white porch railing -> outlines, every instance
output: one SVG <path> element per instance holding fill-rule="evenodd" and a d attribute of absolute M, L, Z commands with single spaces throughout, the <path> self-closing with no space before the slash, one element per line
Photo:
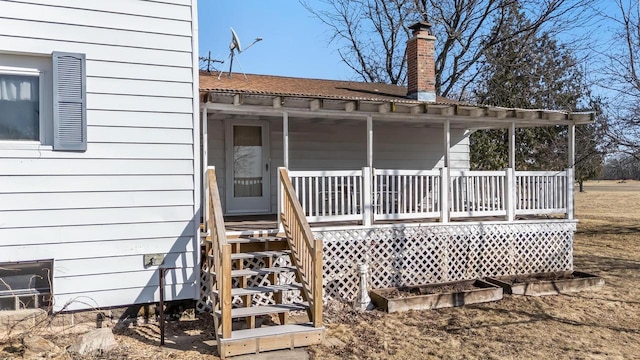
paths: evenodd
<path fill-rule="evenodd" d="M 294 188 L 309 222 L 344 221 L 360 221 L 367 226 L 377 220 L 422 219 L 432 218 L 446 223 L 451 218 L 502 216 L 511 221 L 518 215 L 567 214 L 567 218 L 573 218 L 573 175 L 570 169 L 558 172 L 538 171 L 515 171 L 508 169 L 501 171 L 466 171 L 442 169 L 434 170 L 402 170 L 372 169 L 366 167 L 360 170 L 320 171 L 291 171 L 289 174 Z"/>
<path fill-rule="evenodd" d="M 440 187 L 440 170 L 387 170 L 375 169 L 373 180 L 373 192 L 372 196 L 374 220 L 389 219 L 439 218 L 441 208 Z"/>
<path fill-rule="evenodd" d="M 494 216 L 502 215 L 507 216 L 507 198 L 508 194 L 506 188 L 507 173 L 504 171 L 450 171 L 451 187 L 450 186 L 451 197 L 450 218 L 461 217 Z"/>
<path fill-rule="evenodd" d="M 290 171 L 289 175 L 303 210 L 309 222 L 362 220 L 363 206 L 363 170 L 348 170 L 346 171 Z"/>
<path fill-rule="evenodd" d="M 567 175 L 568 171 L 556 172 L 532 171 L 515 171 L 515 193 L 516 197 L 515 208 L 516 214 L 543 214 L 566 213 L 567 209 L 569 189 L 569 183 Z M 570 190 L 573 191 L 572 185 Z"/>

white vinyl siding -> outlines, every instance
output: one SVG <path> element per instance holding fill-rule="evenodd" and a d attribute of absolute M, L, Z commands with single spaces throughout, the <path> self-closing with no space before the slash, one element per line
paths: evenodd
<path fill-rule="evenodd" d="M 87 150 L 83 152 L 57 152 L 45 147 L 25 149 L 0 148 L 0 261 L 22 261 L 55 258 L 53 280 L 55 310 L 115 306 L 158 301 L 157 267 L 143 267 L 143 254 L 166 253 L 165 265 L 178 268 L 166 278 L 167 299 L 193 299 L 198 297 L 198 230 L 199 192 L 194 172 L 198 163 L 194 150 L 198 129 L 194 125 L 194 86 L 192 26 L 192 0 L 147 1 L 143 0 L 28 0 L 17 2 L 0 0 L 0 57 L 24 55 L 45 59 L 55 52 L 83 53 L 86 57 Z"/>
<path fill-rule="evenodd" d="M 162 18 L 150 16 L 144 16 L 144 21 L 132 21 L 134 13 L 122 13 L 102 11 L 97 11 L 88 7 L 82 8 L 77 7 L 72 10 L 75 15 L 74 24 L 67 26 L 77 26 L 107 29 L 116 27 L 120 30 L 126 30 L 191 37 L 191 27 L 189 19 L 185 21 L 169 18 Z M 69 20 L 69 8 L 61 7 L 50 1 L 50 6 L 37 1 L 17 3 L 6 1 L 2 5 L 3 16 L 9 19 L 18 19 L 35 22 L 39 24 L 60 24 L 65 25 Z M 82 5 L 86 7 L 88 3 L 86 0 Z M 187 5 L 191 0 L 187 0 Z"/>
<path fill-rule="evenodd" d="M 75 244 L 70 246 L 76 246 L 85 242 L 97 245 L 110 247 L 110 254 L 138 256 L 138 253 L 128 254 L 129 249 L 142 249 L 143 246 L 150 251 L 159 247 L 165 247 L 173 244 L 160 242 L 152 240 L 164 237 L 171 238 L 177 238 L 194 231 L 196 227 L 192 223 L 186 226 L 180 221 L 163 221 L 165 222 L 154 224 L 142 223 L 128 224 L 84 225 L 55 228 L 55 233 L 58 238 L 55 245 L 66 244 Z M 8 251 L 12 246 L 32 246 L 37 245 L 50 246 L 50 228 L 44 227 L 34 228 L 13 228 L 3 229 L 3 233 L 8 237 L 2 242 Z M 90 253 L 101 248 L 92 246 L 85 249 L 84 256 L 89 257 Z M 75 255 L 71 253 L 61 253 L 61 259 L 71 259 Z M 4 261 L 13 255 L 3 252 L 0 257 Z M 100 269 L 92 269 L 95 271 Z"/>
<path fill-rule="evenodd" d="M 344 125 L 320 123 L 315 124 L 308 121 L 289 120 L 290 170 L 346 170 L 359 169 L 366 166 L 366 121 L 357 123 L 351 122 Z M 373 158 L 373 167 L 383 169 L 431 169 L 443 167 L 443 128 L 414 127 L 410 124 L 402 125 L 374 121 Z M 451 129 L 451 169 L 469 169 L 468 139 L 463 130 Z"/>
<path fill-rule="evenodd" d="M 84 0 L 80 2 L 76 0 L 21 0 L 21 2 L 35 4 L 46 4 L 47 8 L 41 8 L 41 11 L 48 11 L 49 7 L 59 7 L 68 9 L 74 12 L 80 10 L 89 10 L 107 14 L 112 13 L 130 15 L 139 17 L 138 21 L 145 21 L 149 17 L 180 20 L 189 22 L 191 19 L 191 0 L 169 0 L 161 2 L 150 0 L 112 0 L 108 1 L 100 0 Z M 116 27 L 112 23 L 112 27 Z"/>
<path fill-rule="evenodd" d="M 39 53 L 44 47 L 52 52 L 56 49 L 65 49 L 65 52 L 80 53 L 87 53 L 87 60 L 97 60 L 117 62 L 128 62 L 145 65 L 145 64 L 166 66 L 183 67 L 190 62 L 191 56 L 190 52 L 164 50 L 129 47 L 120 47 L 116 45 L 104 45 L 89 43 L 78 43 L 61 40 L 28 39 L 26 38 L 0 35 L 0 42 L 7 51 L 25 53 Z M 87 76 L 92 76 L 88 71 Z"/>
<path fill-rule="evenodd" d="M 193 199 L 188 198 L 192 195 L 190 191 L 145 191 L 113 192 L 87 192 L 80 195 L 71 197 L 65 193 L 32 193 L 28 194 L 20 193 L 0 194 L 0 211 L 7 210 L 29 210 L 78 209 L 92 208 L 96 204 L 103 204 L 104 208 L 120 208 L 162 206 L 193 206 Z M 43 209 L 43 204 L 46 204 L 47 208 Z"/>
<path fill-rule="evenodd" d="M 159 299 L 159 290 L 158 281 L 151 273 L 146 275 L 149 279 L 145 286 L 138 286 L 131 288 L 124 288 L 119 285 L 117 289 L 96 291 L 92 292 L 87 291 L 78 293 L 61 293 L 56 296 L 56 301 L 64 305 L 70 304 L 63 309 L 71 311 L 90 308 L 103 307 L 109 307 L 122 305 L 122 299 L 131 299 L 131 303 L 145 303 L 149 301 L 148 299 Z M 188 283 L 184 284 L 176 283 L 170 276 L 165 279 L 165 301 L 169 301 L 185 299 L 185 295 L 199 292 L 197 284 L 190 278 Z M 93 278 L 81 276 L 75 278 L 76 283 L 80 285 L 93 281 Z M 111 274 L 111 279 L 123 279 L 123 274 Z M 134 284 L 134 278 L 131 278 L 126 284 Z M 171 272 L 176 272 L 180 270 L 171 270 Z M 94 299 L 99 299 L 99 302 Z"/>
<path fill-rule="evenodd" d="M 413 127 L 409 126 L 405 127 L 391 126 L 382 123 L 378 124 L 374 122 L 374 167 L 382 169 L 435 169 L 443 167 L 444 150 L 443 139 L 443 128 L 437 128 Z M 454 170 L 468 170 L 470 166 L 469 159 L 469 138 L 465 135 L 465 130 L 451 128 L 450 168 Z"/>
<path fill-rule="evenodd" d="M 111 28 L 101 28 L 92 26 L 90 31 L 85 31 L 89 26 L 81 26 L 73 24 L 64 24 L 45 22 L 33 22 L 39 26 L 32 28 L 25 28 L 20 26 L 25 20 L 7 19 L 0 19 L 0 28 L 3 28 L 3 35 L 30 38 L 37 38 L 42 37 L 42 34 L 57 34 L 55 40 L 68 41 L 78 43 L 96 44 L 161 50 L 169 48 L 185 52 L 190 52 L 192 43 L 183 41 L 185 39 L 190 37 L 161 34 L 147 33 L 141 34 L 141 31 L 135 30 L 123 30 Z"/>

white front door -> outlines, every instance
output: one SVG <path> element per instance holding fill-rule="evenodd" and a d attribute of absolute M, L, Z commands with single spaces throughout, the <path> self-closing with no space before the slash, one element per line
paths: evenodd
<path fill-rule="evenodd" d="M 226 214 L 258 214 L 271 212 L 270 195 L 270 163 L 268 137 L 269 132 L 268 122 L 260 121 L 226 121 L 225 128 L 226 174 Z"/>

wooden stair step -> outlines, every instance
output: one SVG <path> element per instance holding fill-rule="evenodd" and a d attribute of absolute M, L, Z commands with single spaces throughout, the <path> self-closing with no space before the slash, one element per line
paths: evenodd
<path fill-rule="evenodd" d="M 324 327 L 317 328 L 313 327 L 311 323 L 304 323 L 302 324 L 295 324 L 279 325 L 267 326 L 251 329 L 245 329 L 232 331 L 231 338 L 225 339 L 221 338 L 222 342 L 230 340 L 240 340 L 245 339 L 287 334 L 314 331 L 324 331 Z"/>
<path fill-rule="evenodd" d="M 247 269 L 231 270 L 231 277 L 234 278 L 248 276 L 246 277 L 252 276 L 263 275 L 278 274 L 295 272 L 297 270 L 293 267 L 289 266 L 283 266 L 281 267 L 263 268 Z M 214 275 L 216 274 L 214 270 L 210 274 Z"/>
<path fill-rule="evenodd" d="M 295 347 L 300 347 L 313 345 L 322 343 L 324 337 L 325 327 L 314 328 L 309 322 L 304 324 L 297 324 L 270 326 L 264 326 L 259 328 L 239 330 L 233 331 L 230 338 L 219 338 L 219 350 L 221 357 L 225 358 L 231 356 L 246 354 L 254 354 L 259 352 L 283 349 L 291 349 Z"/>
<path fill-rule="evenodd" d="M 254 287 L 238 288 L 231 288 L 231 296 L 239 296 L 259 294 L 285 291 L 300 290 L 302 285 L 294 284 L 281 284 L 277 285 L 259 286 Z M 217 296 L 219 290 L 215 289 L 211 292 Z"/>
<path fill-rule="evenodd" d="M 308 305 L 299 303 L 293 304 L 280 304 L 234 308 L 231 311 L 231 318 L 242 318 L 250 316 L 256 316 L 272 314 L 277 313 L 284 313 L 292 311 L 303 311 L 308 309 Z M 216 315 L 221 316 L 221 310 L 216 311 Z"/>
<path fill-rule="evenodd" d="M 231 260 L 251 259 L 254 258 L 277 257 L 290 254 L 290 250 L 285 250 L 283 251 L 259 251 L 253 252 L 235 253 L 231 254 Z"/>
<path fill-rule="evenodd" d="M 287 237 L 277 236 L 266 236 L 262 237 L 246 237 L 228 238 L 227 241 L 230 244 L 239 244 L 254 243 L 277 242 L 282 242 L 287 240 Z"/>

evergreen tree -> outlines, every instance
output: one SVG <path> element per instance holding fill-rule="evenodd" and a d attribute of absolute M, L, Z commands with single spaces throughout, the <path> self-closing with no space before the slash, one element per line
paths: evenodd
<path fill-rule="evenodd" d="M 513 34 L 509 39 L 487 49 L 484 55 L 477 87 L 474 92 L 476 101 L 487 105 L 527 109 L 546 109 L 574 111 L 587 96 L 582 73 L 570 49 L 558 43 L 551 34 L 545 32 L 533 33 L 522 33 L 519 29 L 530 25 L 518 2 L 514 2 L 506 9 L 508 13 L 503 22 L 495 25 L 492 31 L 501 32 L 497 35 L 503 37 Z M 516 129 L 516 164 L 518 170 L 560 170 L 566 167 L 566 126 L 555 126 L 542 128 L 537 127 Z M 507 129 L 479 131 L 471 135 L 471 157 L 472 167 L 476 169 L 499 169 L 508 167 L 508 138 Z"/>

